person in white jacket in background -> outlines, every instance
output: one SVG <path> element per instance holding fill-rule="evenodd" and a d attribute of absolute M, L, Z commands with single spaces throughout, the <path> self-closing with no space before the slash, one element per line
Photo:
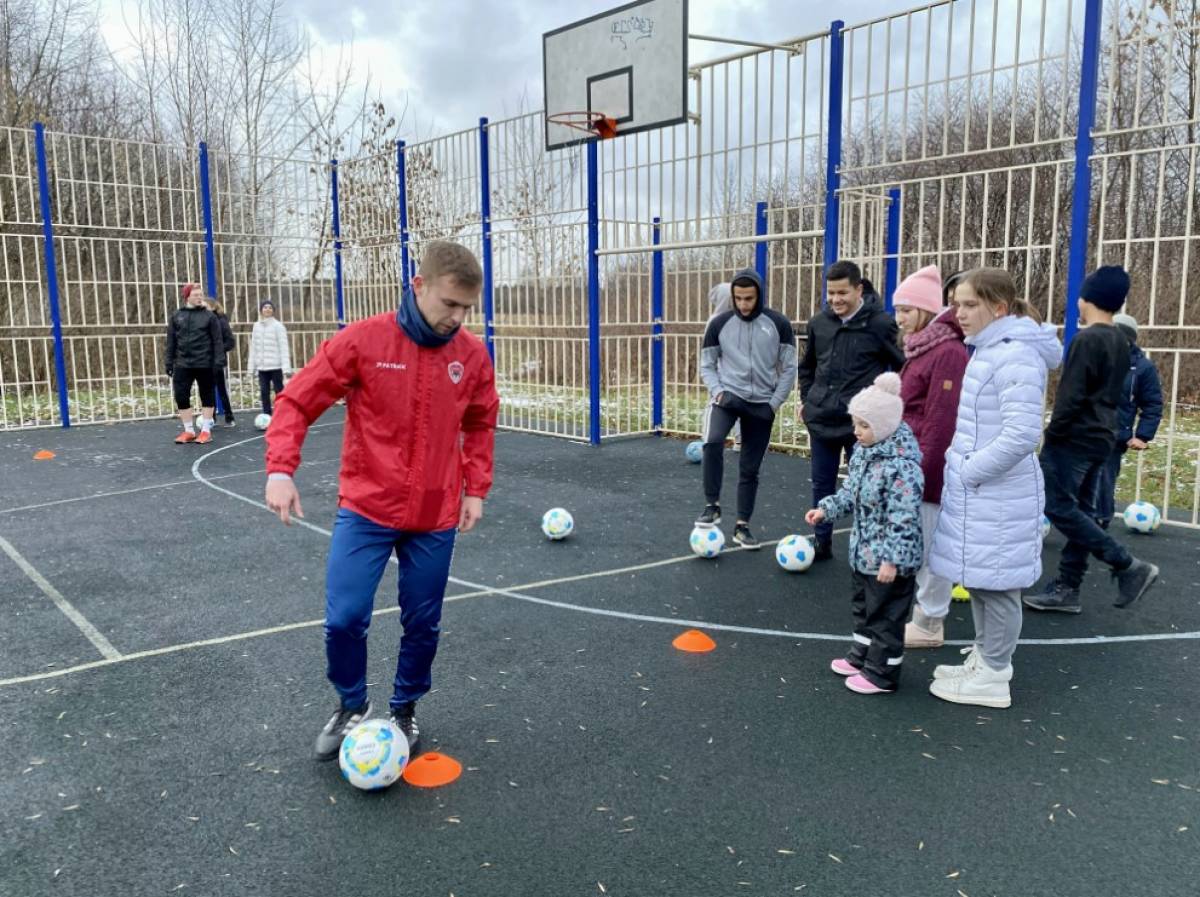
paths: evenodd
<path fill-rule="evenodd" d="M 262 413 L 272 415 L 272 387 L 276 395 L 283 391 L 285 374 L 291 371 L 289 340 L 286 328 L 276 317 L 274 304 L 269 298 L 260 302 L 260 318 L 254 325 L 251 336 L 248 366 L 251 372 L 257 374 L 260 388 Z"/>
<path fill-rule="evenodd" d="M 1021 591 L 1037 582 L 1041 574 L 1041 523 L 1045 493 L 1042 471 L 1035 452 L 1041 435 L 1048 371 L 1059 366 L 1063 351 L 1053 326 L 1039 323 L 1036 312 L 1018 295 L 1014 281 L 1005 270 L 982 267 L 965 273 L 955 288 L 954 308 L 971 355 L 964 376 L 953 439 L 946 453 L 941 509 L 927 563 L 933 574 L 961 584 L 971 591 L 976 638 L 964 665 L 937 665 L 929 691 L 948 702 L 1000 708 L 1011 705 L 1012 659 L 1022 627 Z"/>

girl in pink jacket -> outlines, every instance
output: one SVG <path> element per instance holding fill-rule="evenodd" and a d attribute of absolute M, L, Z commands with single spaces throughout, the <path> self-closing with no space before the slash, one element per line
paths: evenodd
<path fill-rule="evenodd" d="M 944 621 L 949 611 L 952 584 L 928 570 L 928 554 L 940 511 L 946 451 L 954 434 L 960 393 L 968 358 L 963 332 L 952 309 L 944 308 L 947 297 L 953 295 L 955 276 L 943 284 L 938 267 L 931 265 L 917 271 L 902 282 L 894 294 L 895 315 L 904 337 L 906 361 L 901 371 L 904 420 L 911 427 L 920 446 L 925 486 L 920 509 L 925 548 L 925 562 L 917 574 L 917 595 L 912 620 L 905 628 L 905 647 L 940 647 L 944 640 Z"/>

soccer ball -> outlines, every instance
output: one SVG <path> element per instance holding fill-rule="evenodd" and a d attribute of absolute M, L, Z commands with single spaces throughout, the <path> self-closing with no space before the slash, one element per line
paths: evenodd
<path fill-rule="evenodd" d="M 714 526 L 696 526 L 693 530 L 690 537 L 690 544 L 694 553 L 702 557 L 710 558 L 718 555 L 724 547 L 725 539 L 723 532 Z"/>
<path fill-rule="evenodd" d="M 1150 502 L 1142 501 L 1135 501 L 1128 506 L 1123 513 L 1123 520 L 1129 530 L 1140 533 L 1149 534 L 1158 528 L 1161 523 L 1161 514 L 1157 507 Z"/>
<path fill-rule="evenodd" d="M 1041 538 L 1044 540 L 1048 536 L 1051 531 L 1052 526 L 1048 517 L 1043 514 L 1041 525 Z"/>
<path fill-rule="evenodd" d="M 379 790 L 389 786 L 399 779 L 409 759 L 409 748 L 407 736 L 388 719 L 369 719 L 356 726 L 344 737 L 339 754 L 339 764 L 344 778 L 353 786 L 362 790 Z"/>
<path fill-rule="evenodd" d="M 541 526 L 543 532 L 549 540 L 563 540 L 573 532 L 574 526 L 572 515 L 565 509 L 556 507 L 549 510 L 543 515 Z"/>
<path fill-rule="evenodd" d="M 696 464 L 701 463 L 703 455 L 703 441 L 696 440 L 689 443 L 686 447 L 685 454 L 688 461 Z"/>
<path fill-rule="evenodd" d="M 254 418 L 254 425 L 257 430 L 264 431 L 267 429 L 271 421 L 271 415 L 265 413 L 261 413 Z"/>
<path fill-rule="evenodd" d="M 815 553 L 812 544 L 805 536 L 793 534 L 787 536 L 778 543 L 776 549 L 776 558 L 779 565 L 785 570 L 791 572 L 801 572 L 807 570 L 813 564 Z"/>

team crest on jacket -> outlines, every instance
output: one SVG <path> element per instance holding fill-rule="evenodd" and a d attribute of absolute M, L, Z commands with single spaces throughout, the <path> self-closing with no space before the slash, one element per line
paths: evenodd
<path fill-rule="evenodd" d="M 448 366 L 448 375 L 452 382 L 457 385 L 461 382 L 465 373 L 465 366 L 459 361 L 453 361 Z"/>

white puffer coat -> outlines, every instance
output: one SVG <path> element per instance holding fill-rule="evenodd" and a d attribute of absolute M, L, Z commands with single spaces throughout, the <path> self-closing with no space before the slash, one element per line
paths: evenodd
<path fill-rule="evenodd" d="M 975 349 L 966 368 L 952 443 L 947 451 L 941 512 L 932 542 L 928 566 L 935 574 L 968 587 L 995 590 L 1022 589 L 1034 585 L 1042 575 L 1040 525 L 1044 506 L 1044 481 L 1035 451 L 1041 436 L 1047 374 L 1061 362 L 1062 348 L 1053 325 L 1039 325 L 1030 318 L 1007 316 L 997 320 L 965 342 Z"/>
<path fill-rule="evenodd" d="M 290 372 L 291 368 L 289 343 L 287 331 L 284 325 L 275 319 L 261 319 L 254 324 L 251 336 L 249 357 L 247 366 L 252 374 L 259 371 L 282 370 L 285 374 Z"/>

